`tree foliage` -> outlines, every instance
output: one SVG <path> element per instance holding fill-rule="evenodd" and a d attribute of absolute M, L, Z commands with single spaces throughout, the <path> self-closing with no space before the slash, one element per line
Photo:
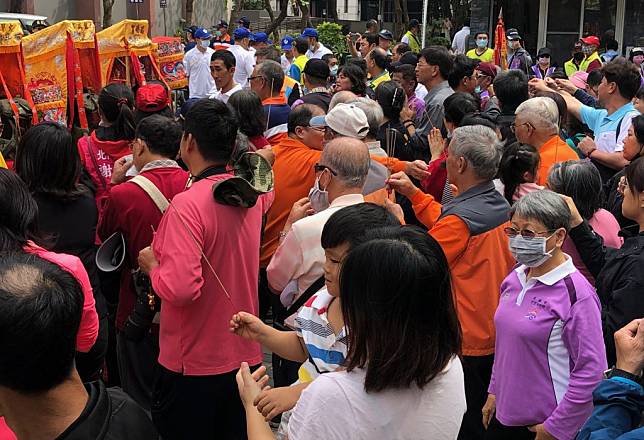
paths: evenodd
<path fill-rule="evenodd" d="M 346 39 L 342 32 L 342 28 L 340 24 L 331 22 L 325 22 L 318 25 L 316 29 L 318 32 L 320 42 L 330 49 L 339 57 L 341 57 L 349 51 L 346 45 Z"/>

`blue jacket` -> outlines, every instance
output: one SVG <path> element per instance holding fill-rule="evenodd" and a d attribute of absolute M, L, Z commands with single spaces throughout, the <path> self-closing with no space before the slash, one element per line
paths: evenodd
<path fill-rule="evenodd" d="M 627 379 L 619 377 L 615 377 L 607 380 L 603 380 L 593 393 L 594 407 L 593 413 L 582 428 L 576 440 L 639 440 L 644 439 L 644 427 L 638 428 L 642 420 L 642 411 L 644 411 L 644 388 L 640 385 Z"/>

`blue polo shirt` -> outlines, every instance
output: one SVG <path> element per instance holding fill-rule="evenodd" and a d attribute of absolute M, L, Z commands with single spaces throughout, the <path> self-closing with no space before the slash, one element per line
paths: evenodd
<path fill-rule="evenodd" d="M 581 106 L 581 120 L 593 131 L 595 143 L 599 150 L 610 153 L 623 151 L 623 143 L 630 127 L 632 118 L 640 114 L 634 107 L 633 104 L 629 102 L 610 115 L 609 116 L 606 109 L 595 109 L 585 105 Z M 620 126 L 619 132 L 619 136 L 617 139 L 617 129 L 618 125 Z"/>

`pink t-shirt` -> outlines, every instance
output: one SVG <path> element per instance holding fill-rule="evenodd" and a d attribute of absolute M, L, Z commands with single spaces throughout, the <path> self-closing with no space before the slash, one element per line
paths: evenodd
<path fill-rule="evenodd" d="M 259 197 L 255 206 L 251 208 L 232 207 L 215 202 L 212 191 L 213 183 L 232 175 L 221 174 L 199 180 L 184 192 L 176 195 L 162 219 L 152 245 L 153 251 L 160 265 L 150 272 L 152 286 L 162 301 L 160 320 L 160 348 L 159 363 L 167 369 L 190 376 L 217 375 L 237 370 L 242 360 L 252 365 L 262 363 L 262 354 L 259 344 L 244 339 L 231 333 L 228 328 L 231 316 L 241 310 L 258 315 L 258 282 L 260 239 L 263 215 L 271 205 L 272 192 Z M 202 251 L 219 278 L 217 279 L 202 256 Z"/>
<path fill-rule="evenodd" d="M 596 233 L 603 238 L 604 246 L 615 248 L 621 248 L 624 240 L 618 234 L 620 227 L 617 221 L 611 213 L 603 209 L 599 209 L 588 222 Z M 567 238 L 562 247 L 563 251 L 572 257 L 575 266 L 588 280 L 591 284 L 595 284 L 594 278 L 585 265 L 572 240 Z"/>

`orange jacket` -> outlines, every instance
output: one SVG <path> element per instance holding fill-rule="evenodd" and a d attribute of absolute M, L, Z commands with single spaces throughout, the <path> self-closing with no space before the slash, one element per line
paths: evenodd
<path fill-rule="evenodd" d="M 441 245 L 446 256 L 450 269 L 457 310 L 463 334 L 463 354 L 467 356 L 484 356 L 494 353 L 495 339 L 494 316 L 499 300 L 500 285 L 511 270 L 515 262 L 508 248 L 508 240 L 503 231 L 508 222 L 509 206 L 503 197 L 494 189 L 492 182 L 472 188 L 459 196 L 444 207 L 431 196 L 418 191 L 410 197 L 417 218 L 430 229 L 430 233 Z"/>
<path fill-rule="evenodd" d="M 579 157 L 571 147 L 557 135 L 553 137 L 545 143 L 539 148 L 540 162 L 538 173 L 537 185 L 545 186 L 550 169 L 555 163 L 562 162 L 569 160 L 579 160 Z"/>
<path fill-rule="evenodd" d="M 292 207 L 295 202 L 307 196 L 315 181 L 314 165 L 320 160 L 321 151 L 311 149 L 298 140 L 288 137 L 272 148 L 275 155 L 275 161 L 273 165 L 275 199 L 267 214 L 261 248 L 260 261 L 260 267 L 267 267 L 279 243 L 279 234 L 283 229 Z M 395 172 L 404 169 L 407 163 L 393 158 L 391 162 Z M 373 156 L 371 158 L 386 164 L 387 158 Z"/>

